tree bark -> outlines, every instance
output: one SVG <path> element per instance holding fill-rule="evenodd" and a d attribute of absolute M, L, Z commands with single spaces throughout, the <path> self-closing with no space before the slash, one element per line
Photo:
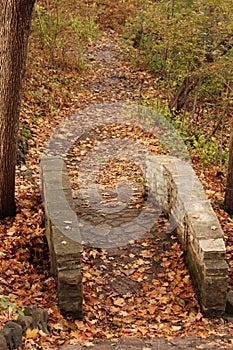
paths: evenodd
<path fill-rule="evenodd" d="M 225 55 L 232 49 L 233 45 L 233 34 L 230 33 L 214 47 L 211 47 L 208 52 L 205 53 L 205 57 L 204 62 L 199 61 L 196 68 L 195 72 L 190 72 L 190 76 L 185 77 L 183 82 L 179 89 L 176 92 L 172 98 L 169 104 L 170 109 L 174 114 L 179 112 L 184 106 L 190 93 L 194 90 L 203 74 L 201 70 L 204 66 L 214 62 L 221 57 Z M 219 52 L 216 58 L 214 52 Z M 197 69 L 197 68 L 199 68 L 199 73 Z"/>
<path fill-rule="evenodd" d="M 184 106 L 187 101 L 188 96 L 190 93 L 190 92 L 194 90 L 198 83 L 200 79 L 200 78 L 197 74 L 193 74 L 193 75 L 186 77 L 183 82 L 181 86 L 177 92 L 176 93 L 172 100 L 169 104 L 169 107 L 171 111 L 179 112 Z"/>
<path fill-rule="evenodd" d="M 232 127 L 230 143 L 229 152 L 229 161 L 228 166 L 227 181 L 225 194 L 224 207 L 225 211 L 229 213 L 231 215 L 233 215 L 233 121 L 232 123 Z"/>
<path fill-rule="evenodd" d="M 35 0 L 0 0 L 0 218 L 8 216 L 14 216 L 16 211 L 15 198 L 15 171 L 17 148 L 17 139 L 19 119 L 22 91 L 23 81 L 26 63 L 28 40 L 30 28 L 32 13 Z"/>

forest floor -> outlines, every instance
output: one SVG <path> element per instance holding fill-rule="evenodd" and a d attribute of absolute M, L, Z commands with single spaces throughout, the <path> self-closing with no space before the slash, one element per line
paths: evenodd
<path fill-rule="evenodd" d="M 162 217 L 158 220 L 155 231 L 140 239 L 132 240 L 127 244 L 110 250 L 85 246 L 83 258 L 84 316 L 83 321 L 63 317 L 59 310 L 55 282 L 50 270 L 48 249 L 45 236 L 44 223 L 44 211 L 40 193 L 40 175 L 39 162 L 45 145 L 54 132 L 57 126 L 74 113 L 94 104 L 123 101 L 140 103 L 140 98 L 145 92 L 150 99 L 156 99 L 161 92 L 157 88 L 156 79 L 146 71 L 136 70 L 122 54 L 122 49 L 117 33 L 110 31 L 102 36 L 96 43 L 90 42 L 85 53 L 86 67 L 82 77 L 68 70 L 56 76 L 58 89 L 53 88 L 55 72 L 48 67 L 44 68 L 37 66 L 37 71 L 28 69 L 22 116 L 23 121 L 31 131 L 31 143 L 27 152 L 25 162 L 17 167 L 17 201 L 18 209 L 16 218 L 0 221 L 0 234 L 2 242 L 0 249 L 0 259 L 1 273 L 0 280 L 1 308 L 0 323 L 2 327 L 7 320 L 16 318 L 19 310 L 30 304 L 37 304 L 48 310 L 50 335 L 37 331 L 24 340 L 25 349 L 57 349 L 59 346 L 64 349 L 81 349 L 81 346 L 105 349 L 113 348 L 120 349 L 132 348 L 137 349 L 190 349 L 194 348 L 217 349 L 233 348 L 233 324 L 222 319 L 207 319 L 202 315 L 179 244 L 173 234 L 166 234 L 167 221 Z M 212 166 L 203 166 L 196 157 L 192 163 L 203 185 L 223 228 L 227 249 L 227 260 L 231 268 L 233 259 L 233 221 L 221 208 L 224 193 L 223 174 L 218 177 L 216 169 Z M 115 161 L 112 168 L 103 169 L 99 183 L 103 183 L 106 197 L 110 196 L 107 184 L 128 176 L 136 184 L 141 175 L 139 170 L 124 162 Z M 156 138 L 140 131 L 117 127 L 103 130 L 106 137 L 114 138 L 122 133 L 130 138 L 142 139 L 142 143 L 158 154 L 161 150 Z M 88 137 L 80 143 L 76 144 L 66 159 L 74 194 L 76 190 L 77 165 L 71 160 L 85 157 L 88 147 L 94 145 Z M 133 204 L 136 208 L 142 204 L 140 192 Z M 233 279 L 230 271 L 229 278 L 229 290 L 233 290 Z M 56 102 L 56 113 L 55 103 L 51 103 L 53 96 Z M 40 99 L 37 94 L 39 90 L 41 94 Z"/>

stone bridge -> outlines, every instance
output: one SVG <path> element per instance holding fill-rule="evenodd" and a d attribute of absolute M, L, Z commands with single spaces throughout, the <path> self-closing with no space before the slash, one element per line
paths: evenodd
<path fill-rule="evenodd" d="M 228 266 L 226 262 L 226 251 L 223 238 L 223 232 L 216 216 L 206 196 L 202 186 L 191 166 L 174 157 L 149 155 L 146 160 L 146 174 L 149 190 L 167 216 L 177 235 L 185 255 L 190 274 L 194 283 L 203 313 L 210 316 L 220 316 L 225 312 L 228 274 Z M 57 283 L 57 290 L 61 312 L 71 315 L 76 318 L 82 318 L 82 280 L 81 269 L 82 247 L 82 238 L 80 234 L 80 224 L 74 209 L 71 189 L 63 159 L 56 157 L 43 157 L 41 161 L 42 179 L 42 185 L 46 214 L 46 232 L 51 258 L 51 267 Z M 57 177 L 58 172 L 63 176 Z"/>

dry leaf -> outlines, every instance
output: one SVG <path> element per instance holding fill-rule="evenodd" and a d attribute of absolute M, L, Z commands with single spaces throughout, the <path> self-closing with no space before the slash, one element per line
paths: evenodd
<path fill-rule="evenodd" d="M 29 339 L 34 339 L 38 338 L 39 334 L 39 332 L 38 328 L 32 329 L 28 328 L 26 331 L 26 338 Z"/>
<path fill-rule="evenodd" d="M 172 329 L 173 331 L 177 331 L 181 330 L 181 328 L 183 327 L 179 326 L 172 325 Z"/>
<path fill-rule="evenodd" d="M 113 319 L 112 323 L 116 326 L 120 327 L 121 325 L 121 320 L 117 319 Z"/>
<path fill-rule="evenodd" d="M 125 300 L 124 299 L 119 297 L 119 298 L 114 299 L 113 304 L 116 306 L 120 306 L 121 307 L 125 305 Z"/>
<path fill-rule="evenodd" d="M 95 344 L 89 341 L 84 341 L 83 344 L 85 347 L 93 347 L 94 345 Z"/>
<path fill-rule="evenodd" d="M 82 334 L 81 331 L 77 330 L 78 331 L 71 331 L 70 335 L 72 336 L 70 337 L 73 337 L 77 339 L 81 339 L 82 338 Z"/>
<path fill-rule="evenodd" d="M 16 227 L 12 227 L 8 230 L 7 231 L 7 235 L 9 236 L 13 236 L 14 235 L 16 231 Z"/>
<path fill-rule="evenodd" d="M 153 304 L 151 305 L 149 305 L 148 309 L 150 314 L 153 315 L 155 312 L 157 308 L 157 305 Z"/>

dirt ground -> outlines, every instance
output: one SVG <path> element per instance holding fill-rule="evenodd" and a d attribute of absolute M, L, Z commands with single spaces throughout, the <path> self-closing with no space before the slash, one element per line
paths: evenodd
<path fill-rule="evenodd" d="M 126 338 L 106 340 L 101 340 L 95 341 L 93 346 L 91 346 L 91 350 L 184 350 L 203 349 L 207 350 L 228 349 L 232 349 L 233 347 L 232 339 L 226 338 L 216 337 L 212 337 L 207 340 L 195 336 L 193 337 L 176 338 L 172 340 L 167 340 L 160 338 L 155 340 L 151 340 L 140 338 Z M 83 350 L 87 347 L 77 346 L 63 346 L 60 350 Z"/>

